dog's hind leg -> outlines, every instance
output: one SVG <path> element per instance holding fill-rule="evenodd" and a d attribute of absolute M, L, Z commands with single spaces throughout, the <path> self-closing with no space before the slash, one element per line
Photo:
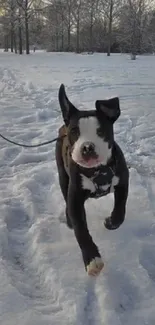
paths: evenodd
<path fill-rule="evenodd" d="M 62 144 L 63 144 L 62 140 L 58 139 L 56 143 L 56 152 L 55 150 L 56 162 L 58 171 L 59 181 L 60 186 L 61 190 L 62 193 L 66 204 L 67 204 L 68 189 L 69 183 L 69 177 L 65 170 L 63 161 L 62 156 Z M 71 229 L 73 228 L 70 219 L 68 215 L 67 208 L 66 206 L 66 219 L 68 227 Z"/>

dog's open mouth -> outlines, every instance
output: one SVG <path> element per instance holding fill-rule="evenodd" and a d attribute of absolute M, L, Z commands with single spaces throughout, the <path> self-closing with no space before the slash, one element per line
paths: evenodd
<path fill-rule="evenodd" d="M 78 162 L 77 163 L 82 166 L 84 167 L 91 168 L 98 166 L 103 163 L 99 160 L 101 159 L 95 158 L 91 158 L 87 160 L 83 159 L 82 159 Z"/>

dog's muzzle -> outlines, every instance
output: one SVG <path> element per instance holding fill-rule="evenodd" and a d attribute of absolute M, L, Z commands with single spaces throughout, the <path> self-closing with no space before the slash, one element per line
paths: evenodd
<path fill-rule="evenodd" d="M 95 145 L 91 142 L 85 142 L 81 147 L 81 155 L 84 160 L 88 161 L 89 159 L 93 159 L 97 158 L 97 155 L 95 151 Z"/>

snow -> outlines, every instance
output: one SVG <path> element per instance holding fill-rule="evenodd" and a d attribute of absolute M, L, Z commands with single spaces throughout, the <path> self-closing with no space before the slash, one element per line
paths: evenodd
<path fill-rule="evenodd" d="M 155 325 L 154 299 L 155 295 L 155 168 L 154 160 L 155 148 L 155 112 L 154 108 L 155 98 L 155 56 L 140 56 L 133 62 L 128 55 L 113 55 L 109 57 L 103 54 L 85 55 L 54 53 L 47 53 L 39 51 L 29 56 L 21 56 L 0 52 L 0 133 L 16 141 L 34 144 L 57 137 L 57 131 L 62 122 L 58 100 L 58 89 L 61 83 L 65 83 L 67 93 L 71 101 L 80 108 L 93 108 L 96 100 L 119 95 L 122 113 L 115 126 L 116 139 L 125 153 L 126 159 L 131 166 L 130 173 L 130 189 L 125 223 L 116 231 L 109 231 L 104 228 L 103 221 L 110 213 L 113 203 L 113 194 L 97 200 L 91 200 L 86 204 L 89 229 L 102 254 L 105 265 L 103 272 L 95 279 L 89 278 L 85 271 L 80 251 L 72 231 L 68 229 L 63 221 L 64 204 L 58 183 L 58 178 L 54 156 L 55 144 L 37 148 L 25 149 L 8 143 L 0 139 L 0 239 L 0 325 L 7 325 L 128 325 Z"/>

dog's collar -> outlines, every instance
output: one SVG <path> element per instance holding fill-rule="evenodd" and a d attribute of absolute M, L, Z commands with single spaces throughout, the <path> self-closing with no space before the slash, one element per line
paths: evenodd
<path fill-rule="evenodd" d="M 105 183 L 113 177 L 116 173 L 116 169 L 117 163 L 115 155 L 112 155 L 111 159 L 108 161 L 107 165 L 101 165 L 97 167 L 90 168 L 86 168 L 81 166 L 78 168 L 80 168 L 80 172 L 84 175 L 89 178 L 92 178 L 97 181 L 97 183 L 101 181 L 103 184 L 103 179 L 100 179 L 101 175 L 102 175 L 105 180 Z"/>

